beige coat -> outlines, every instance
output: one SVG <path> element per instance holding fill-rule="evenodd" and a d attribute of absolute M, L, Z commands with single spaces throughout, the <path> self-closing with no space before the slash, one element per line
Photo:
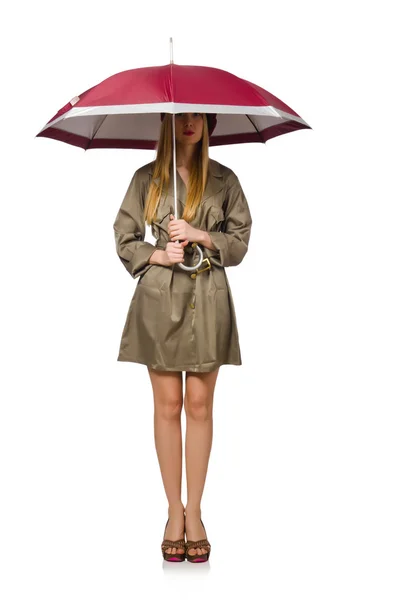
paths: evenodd
<path fill-rule="evenodd" d="M 195 218 L 190 224 L 194 227 L 209 232 L 212 241 L 217 250 L 210 250 L 201 246 L 205 257 L 209 258 L 212 267 L 192 277 L 192 272 L 183 270 L 176 264 L 169 267 L 149 264 L 149 258 L 156 249 L 164 249 L 169 241 L 168 228 L 170 213 L 174 214 L 173 178 L 171 177 L 168 195 L 162 194 L 157 213 L 157 221 L 152 224 L 152 233 L 156 241 L 156 246 L 144 240 L 146 227 L 143 217 L 144 204 L 153 172 L 154 161 L 145 165 L 135 172 L 114 223 L 116 250 L 122 263 L 133 278 L 139 278 L 129 308 L 122 336 L 117 360 L 140 363 L 162 371 L 210 372 L 223 364 L 242 365 L 238 333 L 232 294 L 224 267 L 239 265 L 248 250 L 252 222 L 249 206 L 238 179 L 232 170 L 210 158 L 207 185 Z M 188 189 L 177 171 L 178 216 L 181 217 Z M 185 265 L 191 266 L 198 261 L 190 242 L 185 249 Z M 200 269 L 209 265 L 203 262 Z"/>

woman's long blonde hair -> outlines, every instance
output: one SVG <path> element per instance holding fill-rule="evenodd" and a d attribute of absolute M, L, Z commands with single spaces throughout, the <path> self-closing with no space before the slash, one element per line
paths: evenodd
<path fill-rule="evenodd" d="M 168 194 L 168 189 L 171 176 L 170 174 L 172 162 L 172 115 L 166 113 L 162 122 L 159 140 L 157 146 L 157 152 L 154 167 L 153 177 L 149 187 L 145 204 L 144 218 L 149 226 L 156 218 L 156 213 L 160 198 L 164 189 Z M 198 206 L 202 198 L 205 189 L 208 173 L 209 155 L 208 151 L 209 145 L 208 123 L 205 114 L 203 114 L 203 130 L 202 137 L 197 144 L 189 179 L 186 202 L 183 213 L 179 218 L 183 219 L 189 222 L 194 218 Z M 154 182 L 154 178 L 159 178 L 159 185 Z"/>

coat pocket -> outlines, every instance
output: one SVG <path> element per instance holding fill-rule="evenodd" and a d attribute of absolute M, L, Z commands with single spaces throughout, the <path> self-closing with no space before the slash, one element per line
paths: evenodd
<path fill-rule="evenodd" d="M 172 213 L 171 207 L 166 205 L 160 205 L 157 210 L 157 221 L 159 224 L 163 222 L 166 218 L 168 216 Z"/>
<path fill-rule="evenodd" d="M 174 213 L 169 205 L 160 204 L 157 209 L 157 215 L 155 220 L 152 224 L 152 233 L 156 240 L 161 240 L 161 246 L 164 248 L 166 244 L 169 240 L 168 227 L 170 219 L 170 214 Z"/>
<path fill-rule="evenodd" d="M 220 224 L 225 220 L 225 216 L 222 207 L 216 206 L 214 205 L 209 208 L 207 215 L 206 222 L 208 232 L 209 231 L 219 231 L 221 227 Z"/>

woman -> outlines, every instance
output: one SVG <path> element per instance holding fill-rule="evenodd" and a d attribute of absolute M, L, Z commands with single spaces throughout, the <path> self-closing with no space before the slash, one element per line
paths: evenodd
<path fill-rule="evenodd" d="M 162 125 L 155 159 L 135 172 L 114 223 L 117 254 L 133 278 L 139 278 L 127 315 L 117 360 L 146 364 L 153 389 L 155 445 L 168 504 L 168 518 L 162 545 L 163 556 L 165 560 L 201 562 L 208 560 L 211 548 L 201 518 L 201 503 L 212 442 L 212 414 L 214 390 L 220 364 L 242 365 L 235 312 L 225 267 L 239 265 L 248 249 L 252 221 L 248 204 L 238 179 L 231 169 L 208 157 L 209 137 L 216 126 L 216 116 L 199 113 L 178 113 L 175 118 L 178 218 L 174 218 L 172 127 L 172 114 L 161 114 Z M 185 446 L 187 493 L 186 508 L 181 501 L 182 450 L 181 427 L 181 412 L 184 405 L 186 416 L 186 442 Z M 206 259 L 198 270 L 188 271 L 178 267 L 177 262 L 191 266 L 198 263 L 194 248 L 196 243 L 201 245 Z M 151 226 L 156 245 L 145 241 L 145 223 Z M 182 371 L 186 371 L 184 399 Z"/>

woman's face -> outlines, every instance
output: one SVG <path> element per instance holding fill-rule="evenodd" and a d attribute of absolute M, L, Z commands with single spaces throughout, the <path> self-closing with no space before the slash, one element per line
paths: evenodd
<path fill-rule="evenodd" d="M 195 144 L 202 138 L 203 128 L 203 121 L 204 115 L 201 113 L 194 112 L 196 113 L 177 113 L 175 116 L 175 135 L 177 143 L 184 145 L 190 145 Z"/>

